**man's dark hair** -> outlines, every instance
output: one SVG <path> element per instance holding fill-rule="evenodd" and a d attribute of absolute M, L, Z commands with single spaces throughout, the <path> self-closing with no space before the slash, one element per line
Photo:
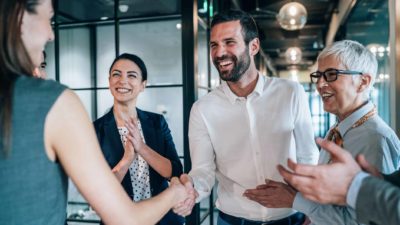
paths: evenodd
<path fill-rule="evenodd" d="M 242 33 L 245 43 L 247 44 L 255 38 L 259 37 L 257 26 L 253 18 L 247 13 L 243 11 L 239 10 L 227 10 L 229 11 L 224 11 L 219 13 L 215 15 L 211 23 L 211 29 L 216 25 L 221 23 L 239 20 L 242 28 Z"/>

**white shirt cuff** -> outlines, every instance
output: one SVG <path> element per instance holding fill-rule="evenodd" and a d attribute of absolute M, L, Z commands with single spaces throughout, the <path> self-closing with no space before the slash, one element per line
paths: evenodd
<path fill-rule="evenodd" d="M 350 186 L 346 197 L 346 201 L 348 205 L 354 209 L 355 209 L 357 198 L 359 190 L 361 187 L 362 182 L 366 177 L 370 176 L 369 174 L 362 171 L 361 171 L 354 177 Z"/>
<path fill-rule="evenodd" d="M 211 190 L 206 189 L 205 191 L 204 188 L 205 185 L 202 185 L 200 181 L 194 175 L 190 174 L 188 174 L 193 184 L 194 188 L 197 192 L 199 196 L 196 199 L 196 203 L 198 203 L 203 200 L 203 199 L 209 195 L 209 193 Z"/>

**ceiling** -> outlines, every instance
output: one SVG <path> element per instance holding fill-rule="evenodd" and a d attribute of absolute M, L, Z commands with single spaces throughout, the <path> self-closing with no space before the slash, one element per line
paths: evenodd
<path fill-rule="evenodd" d="M 296 31 L 288 31 L 281 28 L 276 20 L 276 16 L 280 8 L 291 0 L 214 0 L 214 11 L 229 8 L 241 9 L 249 13 L 254 17 L 259 28 L 261 45 L 262 49 L 271 69 L 277 71 L 286 70 L 292 65 L 285 60 L 285 51 L 290 47 L 300 47 L 303 57 L 300 63 L 295 66 L 301 69 L 306 69 L 313 65 L 318 54 L 326 46 L 326 37 L 329 32 L 332 15 L 341 13 L 339 9 L 342 2 L 353 2 L 342 20 L 338 30 L 333 32 L 336 40 L 347 39 L 353 39 L 365 44 L 376 43 L 387 46 L 389 34 L 388 0 L 295 0 L 306 7 L 308 14 L 307 22 L 303 29 Z M 99 18 L 110 19 L 114 18 L 114 0 L 58 0 L 58 21 L 62 23 L 99 20 Z M 120 4 L 128 5 L 129 10 L 125 13 L 118 13 L 120 18 L 128 18 L 173 15 L 180 15 L 181 0 L 119 0 Z M 199 9 L 204 6 L 204 0 L 198 0 Z M 203 16 L 200 12 L 199 16 Z"/>
<path fill-rule="evenodd" d="M 356 40 L 365 45 L 372 43 L 374 43 L 386 46 L 388 45 L 389 31 L 389 24 L 388 1 L 386 0 L 363 0 L 358 2 L 354 8 L 348 19 L 346 24 L 345 35 L 346 38 Z"/>
<path fill-rule="evenodd" d="M 299 47 L 302 51 L 303 56 L 301 62 L 295 66 L 300 69 L 307 69 L 314 64 L 318 53 L 325 47 L 327 35 L 329 31 L 333 14 L 339 15 L 341 10 L 345 10 L 341 6 L 339 0 L 295 0 L 304 5 L 308 14 L 307 23 L 301 30 L 293 31 L 289 31 L 282 29 L 277 21 L 276 16 L 282 6 L 292 1 L 288 0 L 227 0 L 231 8 L 239 8 L 250 13 L 254 17 L 259 28 L 262 49 L 266 55 L 270 58 L 272 67 L 277 71 L 286 70 L 293 66 L 285 60 L 285 51 L 290 47 Z M 348 13 L 343 18 L 341 25 L 334 36 L 334 40 L 350 39 L 358 41 L 365 45 L 372 43 L 376 43 L 387 46 L 389 35 L 388 0 L 344 0 L 342 1 L 353 2 L 348 9 Z"/>
<path fill-rule="evenodd" d="M 327 32 L 331 18 L 331 16 L 337 5 L 337 0 L 309 0 L 297 1 L 304 5 L 307 11 L 307 21 L 305 26 L 300 30 L 294 31 L 290 31 L 282 29 L 277 21 L 276 16 L 282 6 L 291 1 L 253 1 L 256 2 L 256 8 L 250 9 L 246 9 L 255 19 L 259 28 L 260 32 L 261 45 L 264 52 L 266 54 L 271 58 L 272 64 L 276 70 L 285 70 L 290 65 L 285 58 L 285 51 L 290 47 L 299 47 L 302 51 L 302 59 L 298 66 L 304 68 L 311 66 L 316 58 L 320 50 L 324 48 L 325 44 L 325 36 Z"/>
<path fill-rule="evenodd" d="M 96 21 L 101 18 L 114 19 L 114 0 L 58 0 L 58 12 L 59 14 L 58 21 L 62 23 L 87 21 Z M 144 17 L 156 16 L 173 15 L 179 14 L 180 12 L 181 0 L 150 0 L 152 1 L 144 0 L 119 0 L 119 5 L 124 5 L 128 6 L 127 11 L 124 13 L 118 10 L 118 17 L 121 18 Z"/>

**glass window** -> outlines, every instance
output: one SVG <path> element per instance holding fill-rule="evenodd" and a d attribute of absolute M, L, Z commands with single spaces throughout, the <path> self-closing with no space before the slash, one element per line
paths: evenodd
<path fill-rule="evenodd" d="M 378 72 L 376 76 L 376 82 L 371 97 L 372 100 L 377 107 L 378 113 L 386 123 L 390 124 L 390 101 L 389 96 L 390 76 L 395 76 L 395 74 L 389 74 L 390 69 L 389 58 L 389 52 L 390 50 L 388 46 L 389 36 L 389 19 L 388 0 L 371 1 L 365 0 L 361 0 L 356 5 L 349 17 L 346 26 L 346 39 L 355 40 L 366 46 L 376 57 L 378 61 Z"/>
<path fill-rule="evenodd" d="M 220 80 L 218 71 L 217 70 L 214 65 L 215 64 L 211 64 L 211 88 L 213 89 L 220 85 L 221 84 L 221 80 Z"/>
<path fill-rule="evenodd" d="M 172 88 L 147 88 L 138 98 L 137 105 L 140 109 L 157 113 L 162 114 L 165 118 L 171 131 L 176 148 L 179 156 L 183 156 L 183 100 L 182 95 L 183 91 L 181 87 Z"/>
<path fill-rule="evenodd" d="M 301 83 L 308 97 L 309 105 L 311 114 L 314 133 L 315 138 L 316 137 L 325 137 L 326 134 L 329 129 L 335 122 L 335 116 L 324 111 L 323 107 L 323 103 L 321 98 L 319 94 L 316 89 L 316 85 L 315 84 L 305 83 Z M 300 79 L 304 80 L 304 77 Z"/>
<path fill-rule="evenodd" d="M 93 118 L 93 114 L 92 97 L 93 91 L 87 90 L 78 90 L 80 91 L 75 91 L 75 92 L 78 96 L 83 104 L 87 112 L 91 119 L 91 120 L 95 119 Z"/>
<path fill-rule="evenodd" d="M 108 87 L 108 76 L 109 76 L 108 72 L 112 62 L 115 58 L 115 30 L 114 26 L 110 25 L 104 25 L 96 27 L 97 45 L 97 50 L 96 48 L 97 56 L 97 83 L 97 87 Z"/>
<path fill-rule="evenodd" d="M 56 76 L 55 69 L 55 58 L 54 56 L 55 50 L 54 46 L 55 48 L 54 42 L 48 42 L 45 49 L 46 54 L 46 58 L 45 60 L 47 64 L 46 69 L 47 75 L 47 79 L 51 79 L 55 80 L 55 74 Z"/>
<path fill-rule="evenodd" d="M 198 60 L 198 76 L 197 85 L 201 87 L 208 87 L 208 71 L 209 59 L 208 48 L 207 31 L 203 26 L 199 25 L 198 28 L 198 37 L 197 35 L 198 40 L 197 44 L 198 44 L 197 48 Z"/>
<path fill-rule="evenodd" d="M 204 96 L 208 94 L 209 93 L 208 89 L 198 88 L 198 99 L 199 99 Z"/>
<path fill-rule="evenodd" d="M 147 22 L 128 24 L 121 24 L 120 29 L 120 53 L 126 52 L 135 54 L 142 58 L 146 65 L 148 72 L 148 85 L 173 84 L 182 84 L 181 32 L 178 24 L 181 24 L 180 20 L 172 20 L 168 21 Z"/>
<path fill-rule="evenodd" d="M 113 97 L 109 89 L 104 89 L 106 90 L 97 90 L 97 114 L 98 118 L 99 118 L 108 112 L 110 112 L 109 111 L 113 105 Z"/>
<path fill-rule="evenodd" d="M 67 85 L 71 88 L 87 88 L 91 86 L 91 82 L 90 41 L 90 34 L 88 28 L 69 28 L 60 30 L 60 35 L 59 39 L 60 47 L 60 82 Z"/>

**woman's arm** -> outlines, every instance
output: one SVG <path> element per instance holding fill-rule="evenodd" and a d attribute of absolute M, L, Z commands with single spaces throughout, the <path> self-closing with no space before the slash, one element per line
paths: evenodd
<path fill-rule="evenodd" d="M 118 181 L 121 183 L 129 169 L 129 168 L 133 161 L 135 157 L 135 152 L 132 143 L 129 141 L 128 140 L 124 146 L 124 153 L 123 157 L 118 163 L 112 170 Z"/>
<path fill-rule="evenodd" d="M 161 155 L 155 151 L 143 142 L 140 132 L 137 126 L 137 120 L 131 119 L 126 125 L 129 131 L 129 135 L 127 136 L 128 140 L 132 143 L 136 152 L 143 157 L 144 160 L 158 173 L 165 178 L 169 179 L 172 175 L 172 165 L 171 161 L 167 158 Z M 158 138 L 163 138 L 162 136 Z"/>
<path fill-rule="evenodd" d="M 154 224 L 174 205 L 182 201 L 186 198 L 186 193 L 184 187 L 173 178 L 171 187 L 159 195 L 153 198 L 139 203 L 133 203 L 129 198 L 109 168 L 101 152 L 93 127 L 83 106 L 76 95 L 71 90 L 66 90 L 59 98 L 50 111 L 46 119 L 45 130 L 45 138 L 46 152 L 51 160 L 58 159 L 61 164 L 68 175 L 76 185 L 80 192 L 107 224 Z"/>

